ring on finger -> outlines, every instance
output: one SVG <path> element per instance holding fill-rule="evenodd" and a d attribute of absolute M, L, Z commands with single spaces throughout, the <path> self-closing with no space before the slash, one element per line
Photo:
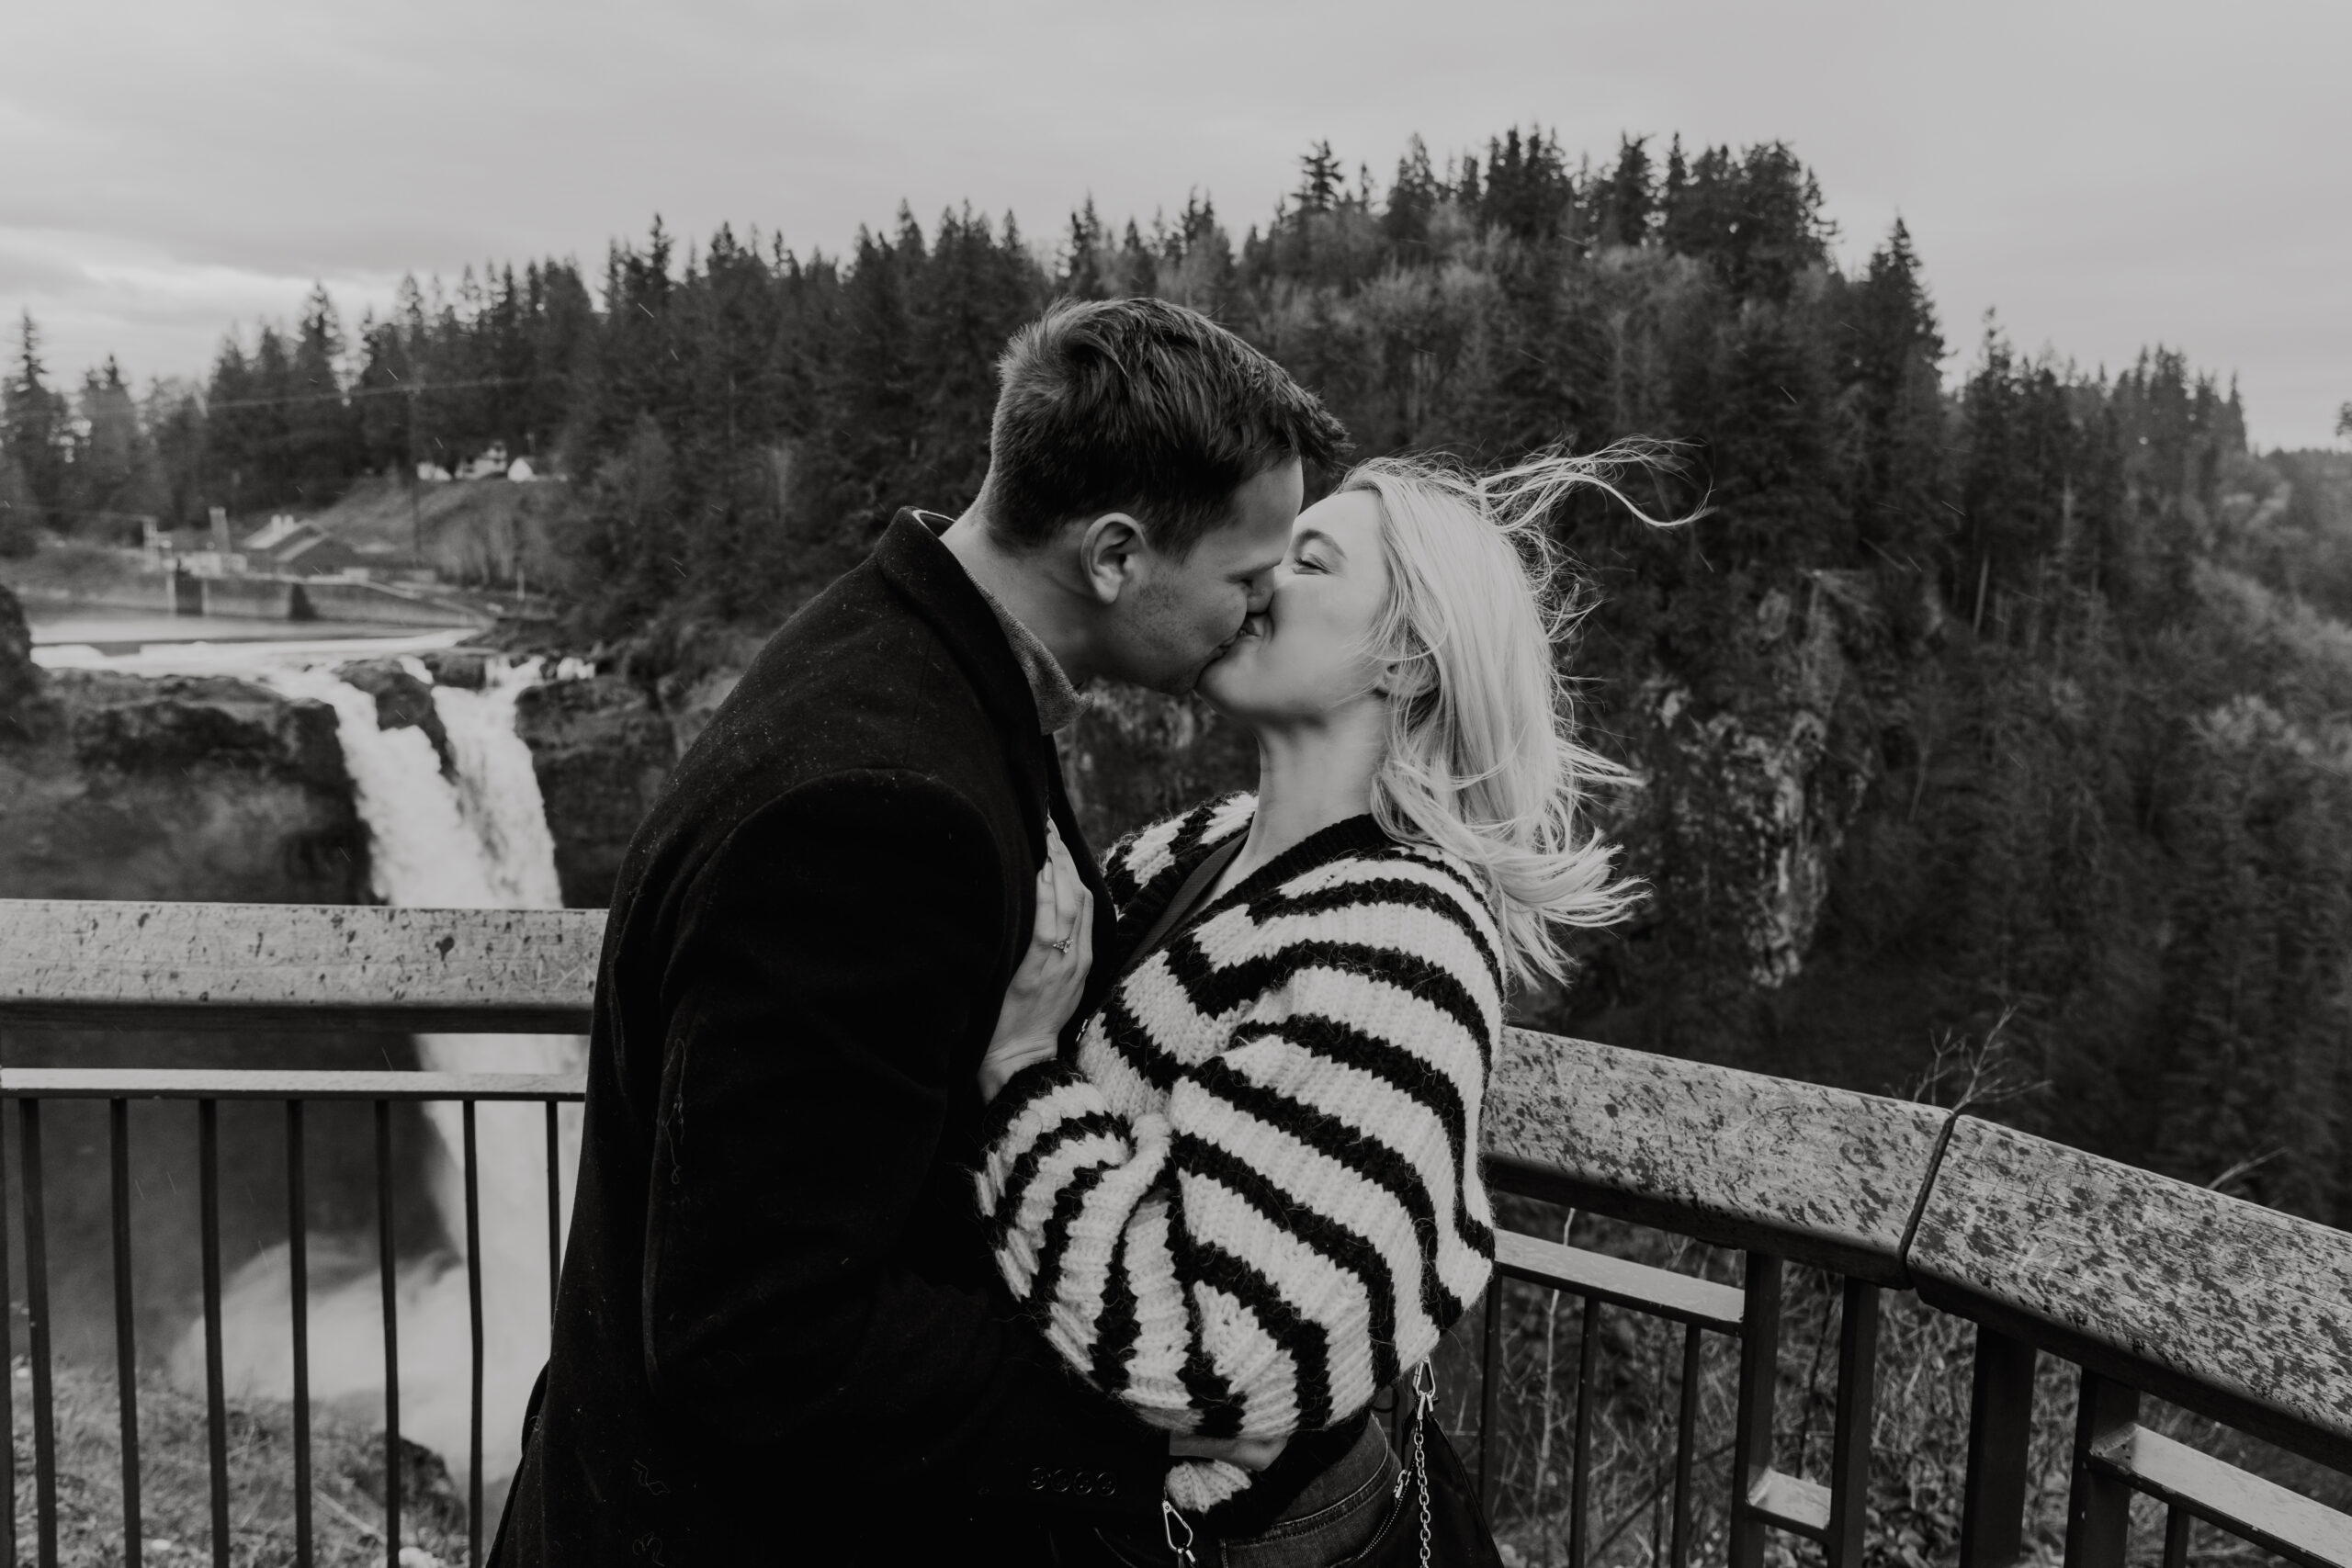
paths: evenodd
<path fill-rule="evenodd" d="M 1065 955 L 1069 953 L 1076 939 L 1076 931 L 1074 928 L 1070 933 L 1047 944 L 1058 953 Z"/>

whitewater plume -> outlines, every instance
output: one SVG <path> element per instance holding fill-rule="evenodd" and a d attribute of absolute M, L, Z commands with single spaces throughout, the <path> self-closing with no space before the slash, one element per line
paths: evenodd
<path fill-rule="evenodd" d="M 466 1258 L 460 1107 L 447 1103 L 424 1109 L 438 1145 L 429 1152 L 428 1189 L 453 1251 L 401 1261 L 395 1279 L 402 1435 L 436 1450 L 461 1477 L 469 1459 L 470 1371 L 467 1270 L 480 1269 L 484 1307 L 483 1482 L 493 1485 L 514 1471 L 523 1406 L 548 1343 L 548 1170 L 544 1109 L 537 1104 L 484 1103 L 476 1109 L 481 1255 Z M 390 905 L 433 908 L 560 908 L 553 847 L 528 750 L 514 728 L 517 697 L 541 678 L 539 663 L 492 660 L 480 692 L 435 684 L 433 697 L 451 750 L 450 776 L 423 729 L 379 727 L 375 700 L 322 668 L 275 668 L 263 676 L 285 694 L 324 701 L 336 711 L 345 759 L 369 836 L 373 890 Z M 311 1394 L 319 1402 L 379 1419 L 383 1397 L 382 1325 L 372 1236 L 311 1237 L 309 1299 Z M 253 1258 L 230 1281 L 224 1296 L 224 1369 L 232 1393 L 285 1399 L 291 1392 L 288 1251 L 282 1243 Z M 577 1069 L 586 1043 L 574 1035 L 425 1035 L 416 1038 L 420 1063 L 425 1069 L 552 1073 Z M 560 1190 L 568 1204 L 579 1140 L 579 1108 L 566 1105 L 559 1114 Z M 202 1387 L 203 1347 L 200 1323 L 174 1349 L 173 1374 L 186 1385 Z M 428 684 L 431 671 L 413 658 L 402 662 Z"/>

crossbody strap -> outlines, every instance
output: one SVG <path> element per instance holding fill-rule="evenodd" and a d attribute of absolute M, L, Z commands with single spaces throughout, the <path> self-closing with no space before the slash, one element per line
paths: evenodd
<path fill-rule="evenodd" d="M 1166 943 L 1180 924 L 1202 900 L 1242 847 L 1249 835 L 1242 831 L 1210 852 L 1185 878 L 1163 910 L 1125 960 L 1114 983 L 1124 980 Z"/>

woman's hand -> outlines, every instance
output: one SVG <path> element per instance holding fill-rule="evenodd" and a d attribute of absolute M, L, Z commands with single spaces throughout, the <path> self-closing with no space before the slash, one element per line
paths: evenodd
<path fill-rule="evenodd" d="M 1239 1438 L 1222 1439 L 1171 1434 L 1169 1446 L 1171 1457 L 1223 1461 L 1252 1472 L 1264 1471 L 1277 1459 L 1287 1445 L 1287 1437 L 1258 1439 Z"/>
<path fill-rule="evenodd" d="M 1092 897 L 1057 832 L 1049 821 L 1046 863 L 1038 873 L 1032 941 L 1007 988 L 991 1041 L 978 1070 L 983 1100 L 992 1100 L 1016 1071 L 1055 1055 L 1058 1033 L 1077 1009 L 1091 961 Z"/>

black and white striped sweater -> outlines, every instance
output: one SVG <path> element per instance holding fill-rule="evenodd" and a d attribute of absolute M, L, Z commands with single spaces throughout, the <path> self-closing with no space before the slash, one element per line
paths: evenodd
<path fill-rule="evenodd" d="M 1124 979 L 1080 1033 L 1075 1055 L 1018 1073 L 994 1103 L 978 1189 L 1001 1273 L 1071 1367 L 1157 1426 L 1202 1436 L 1269 1438 L 1336 1426 L 1422 1358 L 1487 1283 L 1494 1247 L 1491 1208 L 1477 1168 L 1481 1102 L 1503 1015 L 1498 931 L 1472 869 L 1453 855 L 1390 840 L 1368 815 L 1320 830 L 1203 907 L 1174 940 Z M 1250 826 L 1255 800 L 1238 795 L 1148 827 L 1113 850 L 1105 874 L 1129 942 L 1153 921 L 1201 856 Z M 1248 1483 L 1235 1466 L 1190 1461 L 1172 1468 L 1168 1492 L 1180 1507 L 1206 1509 Z"/>

